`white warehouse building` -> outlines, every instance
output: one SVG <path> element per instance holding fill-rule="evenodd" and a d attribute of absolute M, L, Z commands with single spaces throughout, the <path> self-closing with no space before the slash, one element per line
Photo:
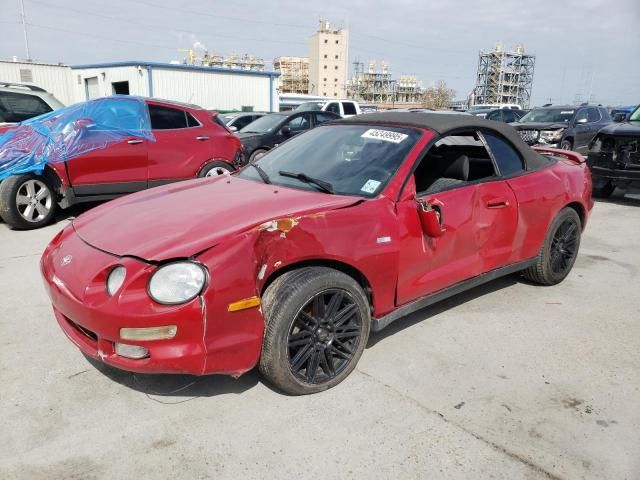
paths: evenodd
<path fill-rule="evenodd" d="M 0 61 L 0 82 L 32 83 L 49 91 L 66 104 L 117 94 L 127 94 L 148 97 L 153 97 L 199 105 L 207 109 L 228 110 L 279 111 L 278 86 L 279 73 L 152 62 L 131 61 L 69 66 L 22 62 Z"/>

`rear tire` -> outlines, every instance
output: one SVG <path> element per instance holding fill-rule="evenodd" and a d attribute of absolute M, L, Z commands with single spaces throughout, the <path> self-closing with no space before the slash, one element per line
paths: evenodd
<path fill-rule="evenodd" d="M 351 277 L 339 271 L 324 267 L 307 267 L 285 273 L 276 279 L 266 290 L 262 299 L 262 309 L 266 324 L 259 369 L 267 380 L 286 393 L 293 395 L 301 395 L 314 393 L 329 389 L 341 382 L 353 371 L 366 346 L 370 330 L 370 305 L 360 285 Z"/>
<path fill-rule="evenodd" d="M 560 211 L 551 223 L 544 242 L 535 260 L 535 264 L 523 271 L 524 278 L 543 285 L 554 285 L 560 283 L 570 272 L 576 260 L 579 248 L 581 235 L 581 221 L 577 212 L 569 206 Z"/>
<path fill-rule="evenodd" d="M 200 177 L 211 177 L 218 176 L 230 173 L 234 171 L 233 167 L 229 164 L 225 162 L 221 161 L 214 161 L 205 165 L 201 170 L 198 175 Z"/>
<path fill-rule="evenodd" d="M 15 229 L 27 230 L 40 228 L 48 224 L 52 219 L 57 208 L 57 200 L 55 192 L 48 181 L 44 176 L 32 174 L 10 176 L 0 184 L 0 216 L 9 226 Z"/>

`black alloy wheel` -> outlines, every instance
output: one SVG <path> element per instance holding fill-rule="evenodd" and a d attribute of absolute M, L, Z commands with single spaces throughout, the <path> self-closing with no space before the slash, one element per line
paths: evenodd
<path fill-rule="evenodd" d="M 550 268 L 554 275 L 564 275 L 572 266 L 577 254 L 578 246 L 578 236 L 580 228 L 574 218 L 567 218 L 557 229 L 554 235 L 551 243 L 550 262 Z"/>
<path fill-rule="evenodd" d="M 317 294 L 306 303 L 292 322 L 288 334 L 289 365 L 292 373 L 300 380 L 309 384 L 323 384 L 333 379 L 343 371 L 353 358 L 361 340 L 362 332 L 362 322 L 358 306 L 348 291 L 338 289 L 329 289 Z"/>

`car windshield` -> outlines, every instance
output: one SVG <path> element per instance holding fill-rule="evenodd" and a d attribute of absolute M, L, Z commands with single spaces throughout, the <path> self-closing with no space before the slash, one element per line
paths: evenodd
<path fill-rule="evenodd" d="M 301 104 L 294 109 L 297 111 L 319 111 L 321 110 L 324 103 L 318 102 L 306 102 Z"/>
<path fill-rule="evenodd" d="M 263 116 L 250 123 L 240 130 L 240 132 L 245 133 L 266 133 L 270 132 L 274 129 L 281 123 L 285 116 L 277 114 L 272 114 Z"/>
<path fill-rule="evenodd" d="M 630 121 L 640 121 L 640 105 L 639 107 L 635 109 L 635 111 L 631 114 L 630 119 Z"/>
<path fill-rule="evenodd" d="M 547 123 L 569 123 L 575 112 L 575 110 L 571 109 L 560 108 L 554 109 L 547 108 L 543 109 L 533 109 L 517 121 L 520 123 L 536 122 Z"/>
<path fill-rule="evenodd" d="M 418 129 L 381 126 L 376 127 L 360 125 L 329 125 L 319 127 L 293 138 L 264 155 L 256 163 L 274 184 L 309 190 L 321 190 L 316 183 L 291 177 L 291 173 L 302 174 L 306 177 L 329 185 L 331 190 L 337 194 L 370 197 L 378 195 L 393 176 L 421 135 Z M 238 174 L 239 177 L 262 181 L 257 169 L 249 165 Z"/>

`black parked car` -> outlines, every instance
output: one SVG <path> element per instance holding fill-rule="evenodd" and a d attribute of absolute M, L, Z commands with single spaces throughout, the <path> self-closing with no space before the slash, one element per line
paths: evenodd
<path fill-rule="evenodd" d="M 234 113 L 222 114 L 219 116 L 229 129 L 235 132 L 240 130 L 252 122 L 265 115 L 265 113 L 259 112 L 232 112 Z"/>
<path fill-rule="evenodd" d="M 624 123 L 613 123 L 601 129 L 589 146 L 587 164 L 591 167 L 593 182 L 593 191 L 595 196 L 607 197 L 612 194 L 616 186 L 627 188 L 632 187 L 640 188 L 640 106 L 638 106 Z"/>
<path fill-rule="evenodd" d="M 237 133 L 244 148 L 245 154 L 252 162 L 267 151 L 295 135 L 307 131 L 324 122 L 341 118 L 340 115 L 331 112 L 319 111 L 308 112 L 292 111 L 265 115 L 251 123 Z"/>
<path fill-rule="evenodd" d="M 560 148 L 585 153 L 591 141 L 601 128 L 611 123 L 612 119 L 606 109 L 602 106 L 582 105 L 578 107 L 572 106 L 549 106 L 534 108 L 516 122 L 512 124 L 519 132 L 524 141 L 530 145 L 541 145 Z"/>
<path fill-rule="evenodd" d="M 524 114 L 525 116 L 526 111 L 520 110 L 502 108 L 500 109 L 493 109 L 473 110 L 469 111 L 472 115 L 482 117 L 490 120 L 508 123 L 517 122 Z"/>

